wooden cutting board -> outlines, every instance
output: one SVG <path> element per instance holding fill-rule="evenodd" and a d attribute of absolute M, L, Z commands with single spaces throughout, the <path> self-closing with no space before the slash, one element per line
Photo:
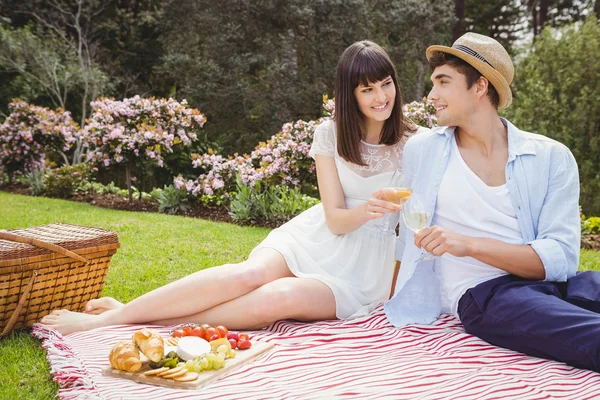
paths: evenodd
<path fill-rule="evenodd" d="M 168 379 L 152 376 L 144 376 L 143 373 L 151 369 L 145 362 L 141 370 L 135 372 L 129 372 L 117 370 L 109 366 L 102 369 L 103 375 L 119 378 L 131 380 L 136 382 L 173 388 L 195 390 L 199 389 L 224 376 L 243 365 L 252 362 L 264 354 L 274 346 L 272 343 L 260 342 L 253 342 L 251 348 L 246 350 L 237 350 L 234 358 L 226 360 L 224 369 L 204 371 L 199 373 L 199 377 L 195 381 L 187 382 L 177 382 L 172 379 Z"/>

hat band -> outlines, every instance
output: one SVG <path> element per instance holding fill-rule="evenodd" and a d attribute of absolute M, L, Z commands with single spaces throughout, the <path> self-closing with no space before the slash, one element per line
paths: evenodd
<path fill-rule="evenodd" d="M 465 46 L 459 45 L 453 45 L 452 47 L 463 52 L 468 54 L 484 62 L 490 66 L 491 67 L 495 69 L 495 67 L 490 63 L 482 56 L 478 53 L 471 49 Z"/>

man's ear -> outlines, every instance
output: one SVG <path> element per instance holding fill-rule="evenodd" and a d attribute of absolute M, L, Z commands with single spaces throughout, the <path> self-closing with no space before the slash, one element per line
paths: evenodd
<path fill-rule="evenodd" d="M 475 83 L 476 87 L 476 92 L 479 97 L 487 95 L 489 82 L 488 79 L 481 75 Z"/>

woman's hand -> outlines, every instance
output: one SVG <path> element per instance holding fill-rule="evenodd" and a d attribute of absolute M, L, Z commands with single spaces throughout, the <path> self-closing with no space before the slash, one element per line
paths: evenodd
<path fill-rule="evenodd" d="M 365 204 L 365 211 L 368 219 L 375 219 L 383 217 L 385 214 L 397 212 L 401 210 L 402 206 L 386 200 L 388 194 L 393 193 L 393 189 L 380 189 L 372 194 L 372 195 Z"/>

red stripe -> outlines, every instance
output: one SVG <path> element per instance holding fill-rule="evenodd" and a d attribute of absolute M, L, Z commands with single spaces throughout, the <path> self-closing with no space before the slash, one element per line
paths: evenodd
<path fill-rule="evenodd" d="M 38 325 L 33 333 L 45 338 L 44 345 L 54 372 L 62 377 L 64 382 L 76 381 L 83 386 L 60 388 L 60 398 L 95 397 L 101 398 L 138 399 L 168 398 L 173 399 L 237 399 L 328 398 L 343 397 L 351 399 L 412 399 L 416 398 L 463 399 L 499 398 L 522 399 L 578 399 L 599 397 L 600 391 L 600 374 L 573 368 L 557 362 L 538 359 L 493 346 L 465 333 L 462 326 L 452 315 L 442 315 L 432 326 L 414 325 L 399 329 L 392 328 L 380 307 L 368 317 L 347 321 L 327 321 L 311 324 L 282 320 L 263 330 L 250 332 L 253 340 L 270 342 L 276 345 L 270 352 L 250 365 L 244 366 L 199 391 L 173 390 L 102 376 L 101 369 L 108 364 L 108 353 L 115 341 L 127 339 L 141 326 L 116 326 L 62 337 Z M 174 327 L 155 327 L 165 336 Z"/>

